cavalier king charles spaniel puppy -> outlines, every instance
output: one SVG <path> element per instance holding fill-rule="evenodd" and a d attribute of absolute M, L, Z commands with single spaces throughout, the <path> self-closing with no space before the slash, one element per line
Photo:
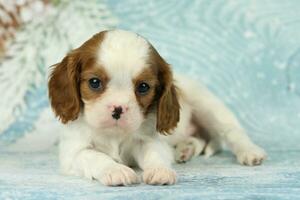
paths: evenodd
<path fill-rule="evenodd" d="M 264 151 L 250 140 L 234 115 L 212 94 L 202 85 L 187 78 L 177 75 L 173 75 L 171 67 L 146 39 L 134 33 L 122 30 L 108 30 L 96 34 L 78 48 L 69 52 L 60 63 L 54 65 L 50 77 L 48 86 L 51 105 L 56 115 L 65 125 L 60 138 L 59 155 L 61 168 L 64 174 L 80 176 L 91 179 L 95 179 L 108 186 L 127 185 L 138 183 L 140 178 L 131 167 L 136 166 L 143 170 L 142 179 L 144 183 L 154 185 L 167 185 L 176 183 L 176 174 L 171 165 L 173 161 L 184 162 L 202 153 L 207 156 L 211 156 L 221 149 L 223 142 L 234 153 L 241 164 L 248 165 L 259 165 L 266 156 Z"/>

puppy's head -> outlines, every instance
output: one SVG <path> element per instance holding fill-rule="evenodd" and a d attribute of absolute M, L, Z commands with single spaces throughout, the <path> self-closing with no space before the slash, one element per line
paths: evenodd
<path fill-rule="evenodd" d="M 149 42 L 136 34 L 120 30 L 114 30 L 101 32 L 95 35 L 78 48 L 73 50 L 59 63 L 53 66 L 54 68 L 50 76 L 49 85 L 49 95 L 52 107 L 55 113 L 61 120 L 64 123 L 75 120 L 81 115 L 84 121 L 94 128 L 108 129 L 115 128 L 130 131 L 137 130 L 140 126 L 147 118 L 150 113 L 156 113 L 156 129 L 161 133 L 169 133 L 176 126 L 179 119 L 179 105 L 177 97 L 177 90 L 173 83 L 173 77 L 170 67 L 152 46 Z"/>

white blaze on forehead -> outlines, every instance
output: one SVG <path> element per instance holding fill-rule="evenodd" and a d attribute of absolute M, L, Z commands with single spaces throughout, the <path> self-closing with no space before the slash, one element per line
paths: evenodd
<path fill-rule="evenodd" d="M 100 47 L 98 57 L 100 63 L 106 70 L 111 77 L 113 81 L 117 81 L 125 84 L 140 73 L 147 65 L 147 61 L 149 48 L 149 44 L 145 39 L 138 35 L 134 33 L 122 30 L 113 30 L 106 33 Z"/>

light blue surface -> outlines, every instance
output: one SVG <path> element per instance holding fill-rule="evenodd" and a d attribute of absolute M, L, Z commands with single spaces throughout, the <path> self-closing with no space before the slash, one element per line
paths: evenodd
<path fill-rule="evenodd" d="M 42 153 L 8 153 L 7 148 L 35 131 L 39 132 L 36 123 L 48 106 L 45 75 L 38 84 L 32 83 L 24 97 L 25 104 L 22 109 L 14 108 L 14 120 L 10 122 L 0 135 L 1 151 L 0 158 L 0 199 L 124 199 L 177 199 L 181 197 L 190 199 L 300 199 L 300 56 L 300 0 L 260 0 L 252 1 L 248 0 L 182 1 L 148 1 L 130 0 L 126 1 L 108 0 L 106 1 L 96 1 L 106 6 L 104 11 L 111 11 L 104 20 L 117 19 L 118 23 L 105 22 L 101 19 L 69 8 L 67 2 L 65 7 L 57 7 L 73 17 L 66 17 L 62 13 L 59 17 L 45 18 L 40 28 L 44 34 L 43 43 L 37 42 L 36 46 L 42 51 L 35 55 L 38 66 L 45 67 L 60 60 L 68 49 L 78 45 L 102 27 L 118 27 L 134 31 L 148 38 L 166 60 L 171 64 L 177 73 L 184 73 L 203 82 L 232 108 L 255 142 L 265 148 L 269 155 L 269 159 L 263 166 L 251 168 L 238 165 L 231 154 L 225 153 L 208 160 L 200 158 L 184 165 L 176 166 L 179 176 L 178 185 L 166 187 L 155 187 L 143 185 L 126 188 L 106 188 L 97 183 L 71 177 L 64 177 L 58 174 L 56 151 L 52 150 Z M 91 10 L 88 6 L 94 7 L 92 13 L 100 9 L 92 5 L 95 1 L 87 1 L 83 4 L 78 1 L 71 1 L 80 9 Z M 52 19 L 62 32 L 58 33 L 67 37 L 59 37 L 54 34 L 54 28 L 48 23 Z M 74 23 L 76 13 L 87 21 Z M 26 38 L 37 30 L 28 28 Z M 37 68 L 38 72 L 44 75 L 46 70 Z M 10 63 L 5 61 L 2 67 Z M 71 22 L 64 22 L 69 18 Z M 3 104 L 1 109 L 5 111 Z M 72 31 L 68 30 L 72 26 Z"/>
<path fill-rule="evenodd" d="M 171 186 L 150 186 L 142 184 L 129 187 L 107 187 L 101 186 L 98 182 L 86 180 L 79 178 L 62 176 L 58 173 L 57 152 L 52 153 L 10 154 L 11 153 L 2 154 L 0 160 L 0 199 L 72 199 L 77 200 L 87 199 L 92 200 L 101 199 L 118 199 L 122 200 L 131 199 L 216 199 L 224 200 L 235 199 L 288 199 L 295 200 L 300 198 L 300 185 L 299 178 L 300 174 L 299 165 L 299 152 L 289 152 L 270 152 L 271 159 L 261 167 L 246 167 L 238 165 L 232 155 L 224 153 L 208 160 L 201 158 L 194 160 L 187 164 L 177 165 L 175 167 L 179 176 L 178 184 Z"/>

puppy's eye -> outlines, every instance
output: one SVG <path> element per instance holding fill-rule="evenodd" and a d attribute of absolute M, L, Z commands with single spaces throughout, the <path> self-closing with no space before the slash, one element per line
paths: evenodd
<path fill-rule="evenodd" d="M 150 87 L 147 83 L 144 82 L 140 83 L 137 87 L 137 93 L 141 95 L 144 95 L 149 91 Z"/>
<path fill-rule="evenodd" d="M 100 90 L 102 88 L 102 84 L 100 79 L 96 78 L 92 78 L 90 79 L 89 80 L 89 87 L 93 90 Z"/>

